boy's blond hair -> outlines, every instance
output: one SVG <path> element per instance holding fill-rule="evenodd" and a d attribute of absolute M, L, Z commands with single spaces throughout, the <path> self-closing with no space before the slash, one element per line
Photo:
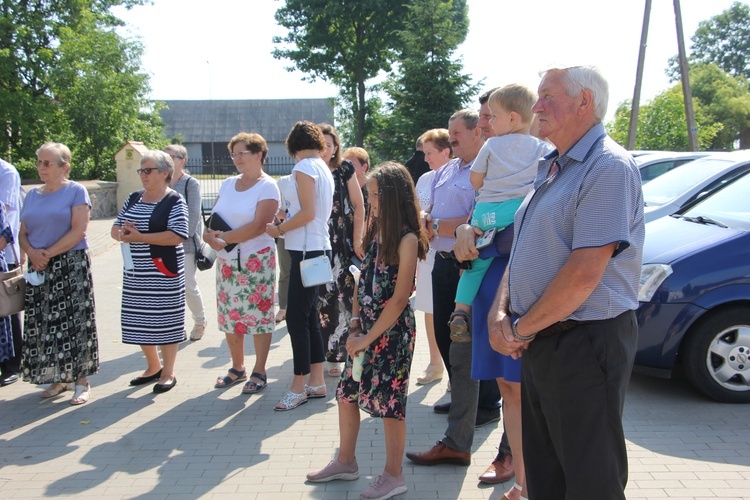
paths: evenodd
<path fill-rule="evenodd" d="M 537 94 L 526 86 L 518 84 L 511 84 L 497 89 L 490 95 L 489 100 L 490 106 L 499 106 L 508 112 L 514 112 L 518 113 L 525 124 L 531 124 L 534 115 L 532 108 L 537 99 Z"/>

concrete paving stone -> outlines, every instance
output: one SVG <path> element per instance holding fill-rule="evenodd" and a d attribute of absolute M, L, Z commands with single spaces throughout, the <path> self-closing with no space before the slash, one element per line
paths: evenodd
<path fill-rule="evenodd" d="M 667 494 L 667 492 L 661 489 L 652 488 L 644 489 L 634 489 L 626 488 L 626 498 L 632 499 L 635 498 L 653 499 L 654 498 L 671 498 L 671 496 Z"/>

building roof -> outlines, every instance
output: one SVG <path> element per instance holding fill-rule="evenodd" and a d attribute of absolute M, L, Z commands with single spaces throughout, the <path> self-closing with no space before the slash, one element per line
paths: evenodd
<path fill-rule="evenodd" d="M 185 143 L 227 142 L 239 132 L 253 132 L 261 134 L 267 142 L 283 142 L 293 124 L 300 120 L 307 120 L 317 123 L 325 122 L 333 123 L 333 99 L 272 99 L 268 100 L 172 100 L 164 101 L 168 108 L 159 112 L 165 124 L 165 133 L 169 138 L 181 133 Z"/>

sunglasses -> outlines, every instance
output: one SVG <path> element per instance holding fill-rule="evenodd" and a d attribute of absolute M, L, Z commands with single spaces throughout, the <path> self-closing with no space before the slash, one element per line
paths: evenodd
<path fill-rule="evenodd" d="M 157 171 L 160 169 L 156 168 L 140 168 L 142 169 L 137 169 L 136 172 L 139 175 L 145 174 L 146 175 L 150 175 L 153 171 Z"/>
<path fill-rule="evenodd" d="M 40 168 L 47 168 L 51 166 L 56 166 L 59 164 L 58 163 L 47 160 L 41 161 L 43 160 L 38 160 L 37 163 L 37 167 Z"/>

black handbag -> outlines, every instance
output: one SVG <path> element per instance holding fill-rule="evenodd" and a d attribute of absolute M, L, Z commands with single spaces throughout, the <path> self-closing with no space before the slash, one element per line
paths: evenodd
<path fill-rule="evenodd" d="M 221 232 L 231 231 L 233 228 L 228 225 L 221 216 L 214 212 L 213 212 L 205 222 L 206 226 L 207 227 L 213 230 L 223 231 Z M 225 251 L 229 252 L 236 247 L 237 243 L 228 243 L 224 248 Z"/>
<path fill-rule="evenodd" d="M 195 261 L 197 269 L 204 271 L 212 268 L 217 256 L 215 251 L 208 245 L 204 242 L 200 241 L 200 246 L 194 237 L 195 253 Z"/>

